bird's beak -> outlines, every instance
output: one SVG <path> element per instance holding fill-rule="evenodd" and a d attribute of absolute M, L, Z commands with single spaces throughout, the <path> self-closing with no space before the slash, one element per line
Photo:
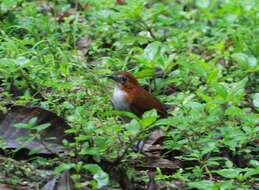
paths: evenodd
<path fill-rule="evenodd" d="M 110 79 L 114 80 L 115 82 L 119 82 L 120 80 L 120 78 L 114 75 L 108 75 L 107 77 Z"/>

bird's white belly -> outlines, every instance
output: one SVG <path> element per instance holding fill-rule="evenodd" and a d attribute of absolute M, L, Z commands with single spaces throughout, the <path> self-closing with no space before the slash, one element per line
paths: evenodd
<path fill-rule="evenodd" d="M 121 87 L 116 86 L 113 93 L 113 97 L 112 101 L 115 108 L 119 110 L 125 111 L 129 111 L 129 105 L 127 101 L 126 102 L 126 98 L 127 94 L 124 91 L 119 88 Z"/>

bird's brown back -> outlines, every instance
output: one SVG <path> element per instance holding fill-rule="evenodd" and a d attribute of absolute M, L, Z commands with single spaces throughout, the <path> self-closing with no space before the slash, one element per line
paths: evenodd
<path fill-rule="evenodd" d="M 130 106 L 130 110 L 138 116 L 142 116 L 144 112 L 145 112 L 152 109 L 156 109 L 158 113 L 161 117 L 167 117 L 167 112 L 166 110 L 160 102 L 160 101 L 153 96 L 147 91 L 142 87 L 139 85 L 138 85 L 133 88 L 127 88 L 123 89 L 127 92 L 128 95 L 127 100 L 129 102 Z"/>

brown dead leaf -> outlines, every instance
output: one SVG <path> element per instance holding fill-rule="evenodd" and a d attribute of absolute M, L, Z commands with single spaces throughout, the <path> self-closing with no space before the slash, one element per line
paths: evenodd
<path fill-rule="evenodd" d="M 155 129 L 151 134 L 146 140 L 142 141 L 140 141 L 135 145 L 134 150 L 142 153 L 149 157 L 156 157 L 156 158 L 160 157 L 161 154 L 160 153 L 163 149 L 161 145 L 164 137 L 164 134 L 162 130 L 160 129 Z"/>
<path fill-rule="evenodd" d="M 68 10 L 70 11 L 63 12 L 59 12 L 56 17 L 56 20 L 59 22 L 64 22 L 66 18 L 76 14 L 76 11 L 74 10 Z"/>
<path fill-rule="evenodd" d="M 146 141 L 145 144 L 150 144 L 152 145 L 160 143 L 163 139 L 164 135 L 163 131 L 161 129 L 157 129 L 155 130 L 154 130 Z"/>
<path fill-rule="evenodd" d="M 172 160 L 161 158 L 144 157 L 142 158 L 134 159 L 130 161 L 132 167 L 133 167 L 138 170 L 143 170 L 156 171 L 157 167 L 158 168 L 164 172 L 167 173 L 169 172 L 170 173 L 177 170 L 177 169 L 182 168 L 182 162 L 178 160 Z"/>
<path fill-rule="evenodd" d="M 55 18 L 56 21 L 61 23 L 67 21 L 65 20 L 69 18 L 69 25 L 70 23 L 71 25 L 76 18 L 78 22 L 82 22 L 81 23 L 86 21 L 84 16 L 80 15 L 78 11 L 77 12 L 77 8 L 72 8 L 68 10 L 63 12 L 58 12 Z"/>
<path fill-rule="evenodd" d="M 174 170 L 180 168 L 179 163 L 175 161 L 176 162 L 174 162 L 170 160 L 166 159 L 159 158 L 161 159 L 147 159 L 145 162 L 144 167 L 147 168 L 154 169 L 158 168 L 163 169 L 167 169 Z"/>
<path fill-rule="evenodd" d="M 2 138 L 6 144 L 6 148 L 26 148 L 30 150 L 34 148 L 39 148 L 38 153 L 50 154 L 62 152 L 65 150 L 62 144 L 63 139 L 72 140 L 72 136 L 67 136 L 64 131 L 71 127 L 64 121 L 64 119 L 58 116 L 54 113 L 43 109 L 39 107 L 14 106 L 13 106 L 10 110 L 4 117 L 0 123 L 0 138 Z M 35 139 L 25 144 L 22 142 L 20 142 L 16 139 L 18 138 L 30 135 L 32 133 L 28 129 L 20 128 L 15 128 L 14 125 L 20 123 L 26 123 L 34 117 L 37 117 L 37 123 L 38 125 L 46 123 L 50 123 L 52 125 L 40 133 L 40 139 Z"/>

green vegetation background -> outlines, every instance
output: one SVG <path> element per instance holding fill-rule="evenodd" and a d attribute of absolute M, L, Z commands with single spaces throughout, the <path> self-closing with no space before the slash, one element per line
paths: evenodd
<path fill-rule="evenodd" d="M 175 152 L 181 152 L 175 158 L 184 161 L 196 161 L 194 165 L 166 174 L 157 169 L 156 182 L 181 181 L 186 188 L 211 189 L 252 189 L 258 181 L 259 168 L 258 151 L 259 72 L 259 0 L 160 0 L 128 0 L 122 5 L 114 0 L 45 1 L 1 0 L 0 5 L 0 61 L 1 97 L 0 108 L 4 114 L 8 103 L 23 105 L 36 105 L 52 111 L 64 118 L 73 127 L 68 132 L 77 135 L 76 143 L 64 143 L 72 150 L 67 160 L 63 160 L 63 169 L 76 168 L 75 173 L 83 172 L 78 165 L 88 164 L 71 160 L 75 154 L 83 158 L 92 156 L 97 160 L 103 157 L 109 160 L 115 159 L 134 135 L 144 127 L 158 122 L 161 128 L 166 128 L 169 124 L 177 127 L 168 131 L 166 140 L 163 145 L 168 151 L 164 157 Z M 116 115 L 109 102 L 113 85 L 103 76 L 119 70 L 131 71 L 139 79 L 142 85 L 150 86 L 150 91 L 164 103 L 173 105 L 169 119 L 155 121 L 154 113 L 147 114 L 146 121 L 135 119 L 130 124 L 120 124 L 116 119 Z M 91 189 L 112 184 L 100 168 L 93 167 L 89 172 L 102 175 L 91 182 Z M 141 157 L 130 150 L 122 162 L 127 166 L 131 159 Z M 75 174 L 74 179 L 79 190 L 84 181 Z M 138 171 L 128 165 L 128 174 L 133 177 Z M 135 181 L 147 181 L 146 177 L 143 175 Z M 51 164 L 53 159 L 43 161 Z"/>

